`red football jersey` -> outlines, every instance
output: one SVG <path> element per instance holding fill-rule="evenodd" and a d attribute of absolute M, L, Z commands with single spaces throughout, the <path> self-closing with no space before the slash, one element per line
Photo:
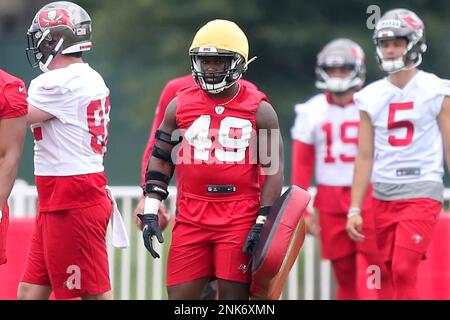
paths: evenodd
<path fill-rule="evenodd" d="M 0 119 L 12 118 L 19 117 L 26 115 L 28 111 L 28 105 L 26 101 L 27 91 L 24 82 L 20 79 L 0 69 Z"/>
<path fill-rule="evenodd" d="M 163 121 L 164 115 L 168 105 L 176 96 L 177 91 L 181 89 L 186 87 L 196 85 L 192 75 L 189 74 L 184 76 L 173 79 L 168 82 L 164 88 L 159 99 L 156 109 L 150 132 L 148 141 L 146 147 L 142 156 L 141 173 L 141 186 L 145 185 L 145 178 L 147 170 L 147 167 L 155 141 L 155 133 Z M 256 85 L 248 81 L 241 79 L 239 83 L 249 88 L 257 89 Z"/>
<path fill-rule="evenodd" d="M 262 100 L 268 100 L 264 93 L 241 85 L 238 95 L 233 99 L 213 99 L 195 85 L 177 92 L 178 99 L 176 118 L 177 124 L 183 139 L 178 151 L 177 168 L 179 196 L 209 201 L 215 201 L 250 199 L 259 198 L 260 191 L 259 174 L 259 166 L 257 162 L 256 133 L 255 114 Z"/>
<path fill-rule="evenodd" d="M 28 111 L 28 105 L 26 101 L 26 96 L 27 94 L 24 82 L 20 79 L 0 69 L 0 119 L 7 119 L 25 116 Z M 1 209 L 2 211 L 2 218 L 0 222 L 0 265 L 6 263 L 6 247 L 7 231 L 9 223 L 9 209 L 6 201 Z M 0 137 L 2 139 L 7 139 L 7 137 Z"/>

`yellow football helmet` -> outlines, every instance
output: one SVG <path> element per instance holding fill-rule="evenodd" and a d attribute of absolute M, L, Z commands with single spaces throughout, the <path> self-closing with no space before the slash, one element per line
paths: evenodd
<path fill-rule="evenodd" d="M 201 28 L 197 32 L 190 47 L 189 52 L 191 59 L 191 65 L 192 73 L 197 84 L 204 90 L 210 93 L 216 94 L 231 86 L 240 79 L 247 69 L 248 64 L 254 59 L 248 60 L 249 47 L 247 37 L 237 24 L 233 22 L 225 20 L 214 20 L 209 22 Z M 213 56 L 230 57 L 223 72 L 202 72 L 201 65 L 201 59 L 206 56 Z M 214 81 L 206 82 L 205 78 L 222 79 L 219 81 Z"/>

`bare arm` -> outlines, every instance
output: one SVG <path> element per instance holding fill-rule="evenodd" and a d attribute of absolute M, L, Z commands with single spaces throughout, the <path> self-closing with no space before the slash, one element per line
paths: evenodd
<path fill-rule="evenodd" d="M 359 134 L 358 151 L 355 162 L 351 194 L 351 208 L 361 208 L 365 196 L 370 182 L 372 170 L 374 149 L 374 130 L 370 118 L 366 112 L 360 111 L 360 123 Z"/>
<path fill-rule="evenodd" d="M 255 115 L 256 124 L 258 129 L 259 159 L 266 177 L 261 193 L 261 206 L 271 206 L 281 194 L 284 175 L 284 156 L 283 143 L 279 127 L 278 118 L 276 113 L 271 105 L 265 101 L 262 101 Z M 264 140 L 264 135 L 268 137 Z"/>
<path fill-rule="evenodd" d="M 362 234 L 363 222 L 363 218 L 360 213 L 360 210 L 370 182 L 372 170 L 374 149 L 374 130 L 369 115 L 361 110 L 360 115 L 359 142 L 358 145 L 358 152 L 355 163 L 351 193 L 351 203 L 350 210 L 356 210 L 356 214 L 348 218 L 346 226 L 346 230 L 350 238 L 355 241 L 361 241 L 366 237 Z"/>
<path fill-rule="evenodd" d="M 262 101 L 256 113 L 255 118 L 258 133 L 258 158 L 261 165 L 263 173 L 266 177 L 263 184 L 260 197 L 260 204 L 262 208 L 258 212 L 258 216 L 249 233 L 243 248 L 243 252 L 252 255 L 256 252 L 260 239 L 260 235 L 264 224 L 267 218 L 268 210 L 279 197 L 282 191 L 284 167 L 283 150 L 283 145 L 282 138 L 280 133 L 277 115 L 271 105 L 265 101 Z"/>
<path fill-rule="evenodd" d="M 443 101 L 441 111 L 438 117 L 439 126 L 441 131 L 444 147 L 444 155 L 447 166 L 447 168 L 450 168 L 450 96 L 446 96 Z"/>
<path fill-rule="evenodd" d="M 28 106 L 27 125 L 27 126 L 31 125 L 35 123 L 44 122 L 42 121 L 48 120 L 54 117 L 53 115 L 49 113 L 37 108 L 30 104 Z"/>
<path fill-rule="evenodd" d="M 15 118 L 0 120 L 0 200 L 0 210 L 2 209 L 12 189 L 17 173 L 19 162 L 23 147 L 26 130 L 26 116 Z"/>

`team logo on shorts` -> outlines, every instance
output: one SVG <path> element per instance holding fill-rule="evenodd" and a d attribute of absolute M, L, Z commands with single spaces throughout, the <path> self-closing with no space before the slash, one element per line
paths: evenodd
<path fill-rule="evenodd" d="M 418 243 L 422 242 L 423 238 L 422 236 L 418 234 L 414 234 L 411 238 L 416 244 L 420 244 Z"/>

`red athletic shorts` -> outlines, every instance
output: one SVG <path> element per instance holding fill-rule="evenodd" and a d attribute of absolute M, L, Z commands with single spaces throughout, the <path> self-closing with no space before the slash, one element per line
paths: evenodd
<path fill-rule="evenodd" d="M 361 242 L 355 242 L 349 237 L 345 229 L 347 221 L 347 212 L 339 212 L 341 213 L 322 211 L 318 212 L 320 229 L 321 251 L 323 259 L 335 260 L 352 254 L 358 252 L 374 257 L 379 254 L 376 241 L 374 223 L 372 210 L 367 210 L 362 213 L 363 219 L 363 232 L 365 239 Z"/>
<path fill-rule="evenodd" d="M 109 198 L 96 205 L 88 207 L 50 212 L 39 212 L 36 218 L 35 227 L 31 239 L 30 250 L 24 275 L 22 281 L 28 283 L 53 287 L 56 300 L 79 297 L 86 293 L 93 295 L 101 294 L 111 290 L 106 244 L 105 242 L 106 232 L 111 213 L 112 206 Z"/>
<path fill-rule="evenodd" d="M 442 203 L 436 200 L 427 198 L 409 199 L 402 200 L 384 201 L 373 198 L 373 204 L 374 216 L 378 246 L 383 256 L 384 261 L 391 261 L 392 259 L 395 246 L 406 248 L 421 254 L 425 257 L 431 239 L 440 214 L 442 210 Z"/>
<path fill-rule="evenodd" d="M 201 278 L 216 278 L 244 283 L 248 283 L 252 280 L 249 265 L 250 254 L 243 254 L 242 250 L 250 230 L 255 221 L 258 208 L 259 200 L 246 200 L 211 203 L 200 205 L 204 201 L 190 199 L 187 203 L 183 203 L 178 209 L 190 210 L 184 205 L 189 204 L 203 212 L 197 214 L 206 218 L 211 224 L 207 225 L 195 223 L 187 221 L 187 213 L 185 212 L 176 218 L 173 230 L 167 265 L 167 287 Z M 212 224 L 212 219 L 212 215 L 218 214 L 219 210 L 214 209 L 217 205 L 225 219 L 218 217 L 218 221 L 230 221 L 237 222 L 236 217 L 242 213 L 241 224 Z M 188 213 L 194 215 L 193 211 Z M 196 220 L 197 216 L 192 220 Z"/>
<path fill-rule="evenodd" d="M 0 265 L 4 264 L 7 262 L 6 251 L 6 247 L 7 233 L 9 222 L 9 209 L 7 204 L 4 205 L 2 212 L 2 219 L 0 225 Z"/>

